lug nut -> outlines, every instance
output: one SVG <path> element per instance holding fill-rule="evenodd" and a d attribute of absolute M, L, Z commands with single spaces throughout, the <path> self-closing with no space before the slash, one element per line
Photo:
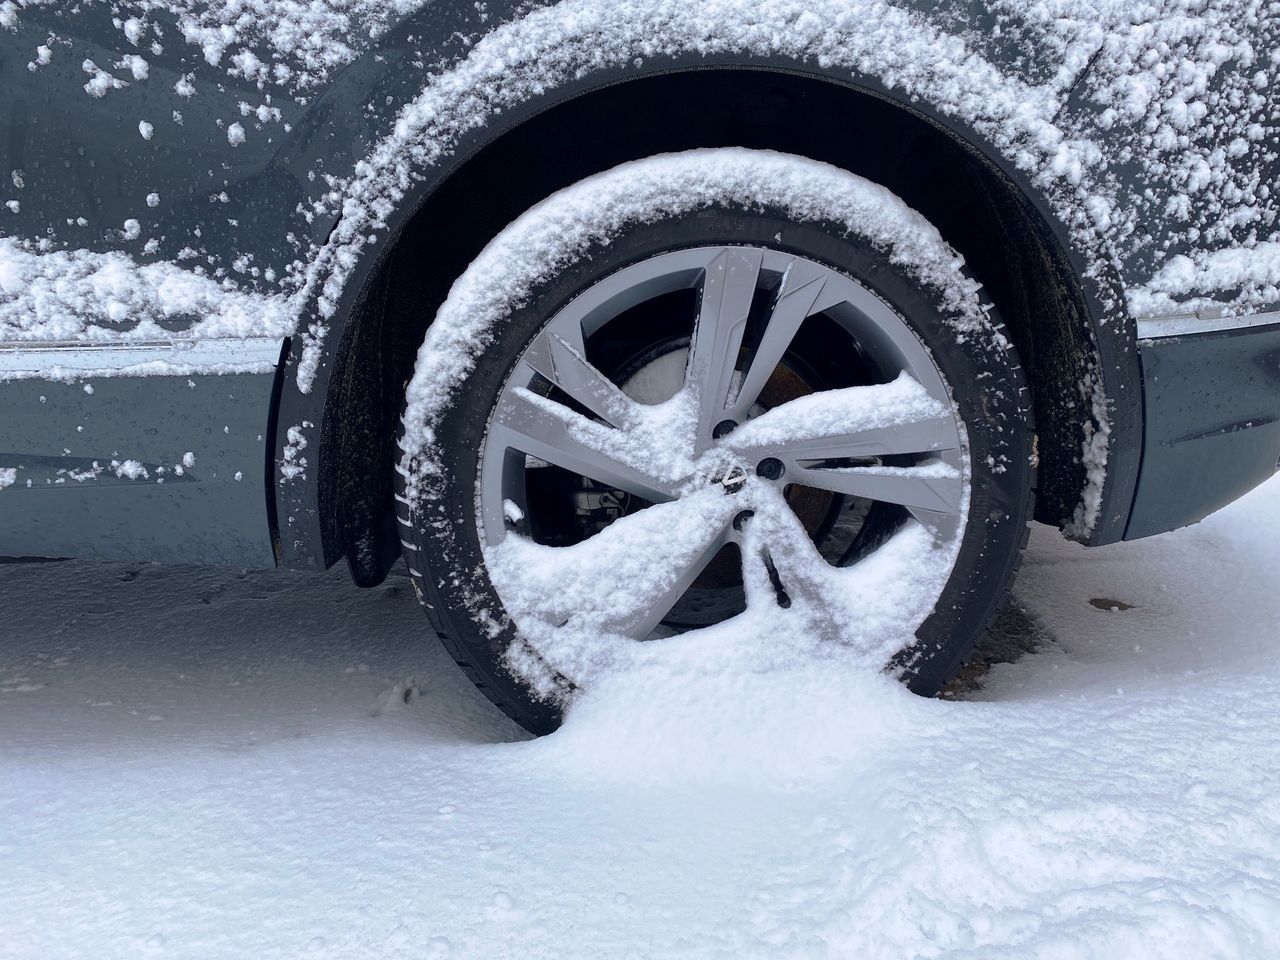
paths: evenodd
<path fill-rule="evenodd" d="M 768 480 L 776 480 L 783 476 L 785 468 L 782 462 L 775 458 L 767 458 L 759 463 L 757 467 L 757 474 L 761 477 Z"/>
<path fill-rule="evenodd" d="M 732 522 L 735 530 L 741 531 L 745 528 L 746 523 L 755 513 L 750 510 L 744 510 L 735 515 Z"/>
<path fill-rule="evenodd" d="M 738 424 L 732 420 L 724 420 L 717 424 L 713 430 L 713 439 L 719 439 L 725 436 L 734 430 Z"/>

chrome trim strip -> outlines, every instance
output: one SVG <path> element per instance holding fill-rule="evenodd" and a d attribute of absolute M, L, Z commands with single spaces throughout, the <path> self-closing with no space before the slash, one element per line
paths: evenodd
<path fill-rule="evenodd" d="M 1280 310 L 1265 313 L 1240 316 L 1208 316 L 1203 313 L 1178 315 L 1136 320 L 1138 339 L 1144 340 L 1211 333 L 1276 324 L 1280 324 Z"/>
<path fill-rule="evenodd" d="M 254 337 L 253 338 L 151 341 L 65 341 L 0 343 L 0 379 L 48 379 L 61 380 L 86 376 L 187 375 L 268 372 L 278 365 L 284 338 Z"/>

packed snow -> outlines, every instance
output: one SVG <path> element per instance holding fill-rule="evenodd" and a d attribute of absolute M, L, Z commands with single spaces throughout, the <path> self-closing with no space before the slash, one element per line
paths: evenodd
<path fill-rule="evenodd" d="M 1280 948 L 1280 604 L 1274 580 L 1280 561 L 1280 480 L 1272 482 L 1200 525 L 1160 538 L 1089 551 L 1037 527 L 1003 627 L 1004 657 L 1034 648 L 939 701 L 913 698 L 882 677 L 833 675 L 826 664 L 767 662 L 758 672 L 710 671 L 666 687 L 625 673 L 576 704 L 558 733 L 530 742 L 473 690 L 433 639 L 403 577 L 367 592 L 349 586 L 341 569 L 324 576 L 78 562 L 0 565 L 0 597 L 7 616 L 0 656 L 0 956 L 13 957 L 369 958 L 838 957 L 1272 958 Z"/>
<path fill-rule="evenodd" d="M 515 536 L 485 552 L 491 575 L 508 610 L 521 627 L 521 641 L 508 652 L 508 664 L 547 697 L 558 693 L 547 670 L 574 683 L 576 697 L 615 687 L 621 675 L 629 687 L 658 691 L 690 686 L 709 673 L 747 675 L 811 662 L 833 682 L 875 673 L 890 657 L 909 646 L 947 581 L 960 543 L 937 544 L 929 530 L 914 522 L 862 562 L 846 568 L 833 567 L 814 550 L 803 527 L 776 491 L 752 479 L 747 490 L 731 499 L 714 489 L 626 517 L 575 547 L 549 548 Z M 747 611 L 712 627 L 642 643 L 626 638 L 625 624 L 647 613 L 654 597 L 664 594 L 676 572 L 704 553 L 746 503 L 753 512 L 741 546 Z M 790 594 L 790 606 L 780 607 L 762 556 L 766 548 Z"/>
<path fill-rule="evenodd" d="M 725 441 L 734 450 L 766 449 L 778 445 L 869 430 L 886 429 L 949 417 L 951 412 L 947 405 L 931 397 L 921 385 L 904 372 L 890 383 L 825 391 L 797 398 L 741 425 Z"/>

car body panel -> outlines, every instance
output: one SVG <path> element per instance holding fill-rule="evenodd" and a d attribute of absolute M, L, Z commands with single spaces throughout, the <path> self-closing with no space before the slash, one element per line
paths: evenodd
<path fill-rule="evenodd" d="M 375 267 L 420 202 L 471 153 L 542 109 L 591 89 L 670 71 L 732 67 L 800 71 L 891 99 L 943 125 L 1014 180 L 1060 242 L 1082 284 L 1099 353 L 1090 393 L 1098 419 L 1082 437 L 1082 454 L 1106 458 L 1095 473 L 1097 514 L 1075 535 L 1094 543 L 1118 540 L 1126 530 L 1140 466 L 1143 408 L 1133 295 L 1175 259 L 1264 242 L 1276 221 L 1275 86 L 1258 81 L 1274 64 L 1278 25 L 1247 0 L 1200 15 L 1189 1 L 1139 9 L 1122 3 L 1075 4 L 1049 12 L 995 0 L 887 5 L 869 0 L 835 4 L 710 3 L 694 19 L 670 0 L 638 1 L 621 14 L 606 0 L 572 0 L 564 5 L 402 1 L 367 24 L 348 0 L 330 0 L 306 56 L 262 26 L 217 21 L 217 7 L 190 1 L 62 4 L 11 0 L 0 24 L 0 81 L 11 96 L 0 122 L 0 201 L 0 231 L 34 251 L 122 251 L 136 263 L 168 262 L 278 303 L 296 316 L 275 429 L 270 507 L 278 506 L 281 563 L 321 567 L 336 559 L 320 513 L 321 431 L 338 344 Z M 1221 301 L 1237 312 L 1266 308 L 1275 289 L 1248 274 L 1231 290 L 1187 288 L 1186 296 Z M 127 340 L 131 324 L 87 312 L 77 338 L 98 342 Z M 198 318 L 176 316 L 167 322 L 175 339 L 191 333 Z M 220 413 L 192 401 L 191 422 L 214 422 Z M 0 384 L 0 403 L 8 407 L 26 387 Z M 44 456 L 57 456 L 63 442 L 51 434 Z M 1165 303 L 1153 294 L 1138 298 L 1145 307 Z M 304 469 L 298 441 L 311 444 Z"/>
<path fill-rule="evenodd" d="M 36 379 L 10 380 L 0 390 L 6 415 L 0 419 L 0 467 L 11 472 L 0 503 L 0 556 L 72 556 L 108 559 L 192 560 L 247 567 L 268 567 L 275 563 L 265 479 L 271 433 L 269 420 L 275 373 L 179 376 L 77 376 L 70 383 Z"/>
<path fill-rule="evenodd" d="M 1146 426 L 1142 471 L 1125 539 L 1138 539 L 1199 521 L 1271 477 L 1280 465 L 1280 314 L 1272 314 L 1268 323 L 1232 329 L 1139 341 L 1145 374 Z"/>

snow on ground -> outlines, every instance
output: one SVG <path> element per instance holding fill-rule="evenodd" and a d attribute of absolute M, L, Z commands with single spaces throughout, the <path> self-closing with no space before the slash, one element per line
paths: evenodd
<path fill-rule="evenodd" d="M 432 641 L 404 578 L 363 593 L 344 583 L 341 570 L 325 577 L 129 564 L 0 564 L 0 956 L 25 958 L 532 957 L 1275 957 L 1280 948 L 1280 601 L 1280 480 L 1200 525 L 1163 538 L 1090 552 L 1037 528 L 1015 593 L 1044 639 L 1038 651 L 996 668 L 963 701 L 916 700 L 881 680 L 808 677 L 804 669 L 728 679 L 639 700 L 624 682 L 581 703 L 559 734 L 530 743 L 473 692 Z"/>

